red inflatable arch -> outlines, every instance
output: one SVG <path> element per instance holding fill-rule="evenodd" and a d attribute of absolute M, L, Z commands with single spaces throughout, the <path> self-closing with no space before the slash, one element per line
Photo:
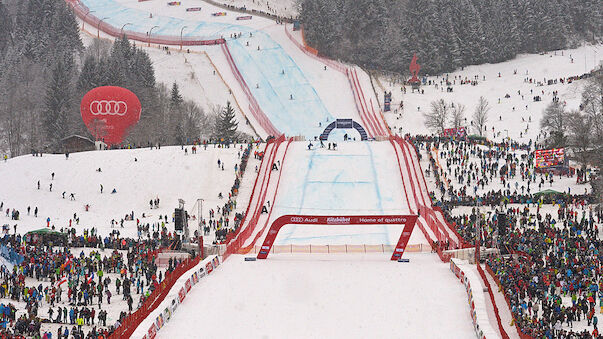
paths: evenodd
<path fill-rule="evenodd" d="M 417 219 L 417 215 L 400 215 L 344 216 L 321 216 L 299 215 L 284 215 L 275 220 L 272 224 L 257 257 L 259 259 L 266 259 L 281 228 L 286 225 L 290 224 L 307 225 L 320 225 L 335 226 L 358 225 L 402 224 L 405 224 L 400 237 L 390 260 L 397 260 L 401 258 L 407 245 Z"/>

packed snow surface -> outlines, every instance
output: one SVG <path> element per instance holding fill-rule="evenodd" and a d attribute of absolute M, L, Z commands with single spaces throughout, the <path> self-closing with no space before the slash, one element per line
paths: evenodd
<path fill-rule="evenodd" d="M 433 253 L 406 254 L 411 263 L 391 262 L 388 254 L 370 255 L 272 255 L 266 260 L 245 263 L 243 256 L 235 255 L 192 289 L 169 322 L 158 333 L 159 338 L 382 338 L 390 337 L 405 338 L 474 338 L 466 292 L 450 271 L 448 264 L 441 263 Z"/>
<path fill-rule="evenodd" d="M 389 142 L 339 142 L 336 150 L 328 150 L 328 142 L 323 149 L 315 144 L 310 151 L 307 143 L 299 142 L 291 144 L 283 169 L 283 177 L 274 206 L 271 222 L 282 215 L 289 214 L 316 215 L 366 215 L 409 214 L 408 204 L 404 197 L 402 183 L 395 160 L 395 153 Z M 401 232 L 401 225 L 355 226 L 320 226 L 290 225 L 283 228 L 276 240 L 276 244 L 396 244 Z M 420 233 L 418 226 L 413 233 Z M 352 135 L 357 132 L 347 131 Z"/>
<path fill-rule="evenodd" d="M 41 157 L 26 155 L 0 162 L 0 202 L 4 203 L 3 212 L 0 216 L 0 224 L 10 224 L 11 228 L 17 223 L 17 232 L 23 234 L 29 231 L 46 227 L 46 220 L 50 217 L 50 224 L 58 230 L 71 224 L 80 235 L 82 230 L 96 227 L 100 236 L 108 236 L 110 231 L 118 230 L 123 237 L 137 238 L 136 221 L 125 221 L 123 229 L 118 224 L 126 214 L 134 212 L 134 218 L 145 224 L 159 222 L 159 215 L 168 215 L 168 230 L 173 231 L 172 215 L 180 197 L 186 201 L 185 207 L 191 215 L 197 215 L 197 208 L 193 207 L 198 198 L 205 199 L 203 213 L 207 220 L 209 209 L 224 205 L 226 200 L 217 198 L 221 192 L 226 198 L 235 179 L 234 165 L 239 163 L 240 146 L 228 148 L 215 148 L 211 144 L 205 151 L 202 147 L 193 155 L 188 145 L 188 155 L 179 147 L 163 147 L 151 150 L 147 148 L 72 153 L 67 160 L 65 155 L 53 155 L 45 154 Z M 15 221 L 6 216 L 6 210 L 15 208 L 20 212 L 20 220 Z M 159 208 L 150 209 L 149 200 L 160 198 Z M 224 165 L 224 171 L 217 167 L 218 158 Z M 38 218 L 33 215 L 35 207 L 39 208 Z M 78 226 L 73 216 L 75 212 L 80 221 Z M 27 216 L 27 206 L 31 206 L 31 213 Z M 111 219 L 116 220 L 117 224 L 111 227 Z M 74 193 L 75 200 L 70 200 L 70 193 Z M 91 207 L 85 212 L 86 203 Z M 41 189 L 36 189 L 39 180 Z M 103 184 L 103 194 L 99 191 Z M 114 188 L 116 193 L 111 193 Z"/>

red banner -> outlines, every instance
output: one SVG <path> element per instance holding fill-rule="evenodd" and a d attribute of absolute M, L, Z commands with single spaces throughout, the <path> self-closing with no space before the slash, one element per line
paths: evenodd
<path fill-rule="evenodd" d="M 537 150 L 534 152 L 535 158 L 535 168 L 543 168 L 555 166 L 564 165 L 565 159 L 564 148 L 555 148 L 557 149 L 541 150 Z"/>
<path fill-rule="evenodd" d="M 321 216 L 299 215 L 284 215 L 275 220 L 272 224 L 257 257 L 259 259 L 266 259 L 281 228 L 287 224 L 306 225 L 326 225 L 330 226 L 353 225 L 372 225 L 395 224 L 405 224 L 393 254 L 390 260 L 397 260 L 401 258 L 407 245 L 417 219 L 417 215 L 388 215 L 366 216 Z"/>
<path fill-rule="evenodd" d="M 212 272 L 214 267 L 213 266 L 211 262 L 208 262 L 206 265 L 206 273 L 209 274 Z"/>
<path fill-rule="evenodd" d="M 459 128 L 454 128 L 444 129 L 443 135 L 444 137 L 449 136 L 455 137 L 455 136 L 459 137 L 463 137 L 466 136 L 466 131 L 465 127 L 457 127 Z"/>
<path fill-rule="evenodd" d="M 149 329 L 148 332 L 148 338 L 150 339 L 154 339 L 156 337 L 157 331 L 155 324 L 154 322 Z"/>
<path fill-rule="evenodd" d="M 178 293 L 179 302 L 182 303 L 182 302 L 185 298 L 186 294 L 186 291 L 183 286 Z"/>

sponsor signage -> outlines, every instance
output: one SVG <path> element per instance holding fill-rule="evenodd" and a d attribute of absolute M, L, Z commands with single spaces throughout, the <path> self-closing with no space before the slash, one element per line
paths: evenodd
<path fill-rule="evenodd" d="M 142 109 L 141 104 L 136 95 L 127 89 L 114 86 L 103 86 L 94 89 L 85 94 L 81 101 L 80 108 L 82 119 L 87 128 L 96 139 L 102 141 L 108 145 L 120 144 L 126 136 L 129 130 L 139 121 Z"/>
<path fill-rule="evenodd" d="M 565 164 L 565 157 L 564 148 L 553 148 L 555 149 L 542 150 L 538 150 L 534 151 L 534 155 L 535 165 L 536 168 L 543 168 L 556 166 L 560 166 Z"/>
<path fill-rule="evenodd" d="M 252 16 L 240 16 L 235 19 L 237 20 L 251 20 L 252 18 Z"/>
<path fill-rule="evenodd" d="M 403 224 L 404 227 L 391 259 L 396 261 L 403 254 L 413 230 L 417 217 L 416 215 L 393 215 L 371 216 L 315 216 L 293 215 L 283 215 L 273 222 L 256 258 L 261 259 L 266 259 L 279 232 L 283 226 L 288 224 L 317 225 L 337 226 L 344 225 L 358 225 Z"/>

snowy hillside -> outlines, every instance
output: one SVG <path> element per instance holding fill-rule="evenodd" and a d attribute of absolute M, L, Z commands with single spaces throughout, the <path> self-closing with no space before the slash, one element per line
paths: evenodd
<path fill-rule="evenodd" d="M 566 102 L 568 110 L 578 109 L 584 81 L 575 81 L 570 84 L 562 83 L 558 79 L 582 75 L 597 67 L 603 58 L 603 45 L 587 45 L 577 49 L 551 52 L 541 55 L 521 55 L 512 60 L 496 64 L 487 64 L 467 67 L 452 73 L 435 76 L 426 76 L 427 84 L 421 87 L 424 93 L 411 93 L 411 89 L 408 85 L 405 93 L 401 90 L 402 85 L 387 77 L 382 77 L 375 81 L 375 86 L 381 105 L 383 105 L 383 90 L 392 91 L 392 112 L 384 114 L 393 131 L 400 134 L 431 134 L 424 125 L 424 113 L 430 110 L 432 101 L 443 99 L 448 103 L 461 104 L 465 106 L 466 127 L 470 127 L 469 134 L 477 133 L 471 126 L 472 116 L 480 96 L 484 96 L 489 102 L 490 109 L 486 136 L 491 139 L 498 140 L 508 137 L 519 142 L 528 143 L 530 139 L 535 141 L 540 131 L 540 122 L 543 111 L 553 98 L 553 91 L 557 91 L 561 102 Z M 543 101 L 536 102 L 532 99 L 539 95 Z M 555 80 L 555 84 L 547 85 L 548 80 Z M 470 82 L 461 86 L 461 80 Z M 477 81 L 477 85 L 470 85 L 473 80 Z M 453 92 L 447 92 L 448 87 L 452 88 Z M 446 78 L 451 84 L 446 86 Z M 402 101 L 404 108 L 399 108 Z"/>
<path fill-rule="evenodd" d="M 122 229 L 119 224 L 126 214 L 134 212 L 134 217 L 142 223 L 157 223 L 160 215 L 168 215 L 168 230 L 173 231 L 172 214 L 178 203 L 178 199 L 184 199 L 189 213 L 196 215 L 198 210 L 192 208 L 197 199 L 204 199 L 203 214 L 207 219 L 209 209 L 224 205 L 225 200 L 217 198 L 220 192 L 227 198 L 235 177 L 234 165 L 239 163 L 239 147 L 222 149 L 209 146 L 206 151 L 198 150 L 197 154 L 192 154 L 190 145 L 187 156 L 180 147 L 163 147 L 159 149 L 140 149 L 84 152 L 70 154 L 67 160 L 64 155 L 22 156 L 0 163 L 0 202 L 4 203 L 0 223 L 12 226 L 17 223 L 17 231 L 22 234 L 29 231 L 46 227 L 46 220 L 50 217 L 50 224 L 58 230 L 72 225 L 80 235 L 81 230 L 96 227 L 101 235 L 106 235 L 114 229 L 119 230 L 122 236 L 137 238 L 136 221 L 125 221 Z M 11 220 L 6 214 L 7 210 L 17 209 L 20 213 L 20 221 Z M 159 208 L 150 209 L 149 200 L 160 198 Z M 218 169 L 218 159 L 224 164 L 224 170 Z M 33 214 L 36 206 L 39 210 L 37 219 Z M 74 213 L 79 217 L 80 223 L 76 225 Z M 117 221 L 115 228 L 111 228 L 111 220 Z M 31 213 L 27 216 L 27 206 L 31 207 Z M 85 205 L 90 205 L 89 211 L 85 212 Z M 69 198 L 72 192 L 75 197 L 74 201 Z M 249 166 L 255 166 L 251 158 Z M 36 188 L 39 180 L 41 189 Z M 100 184 L 104 189 L 101 195 Z M 116 193 L 110 194 L 114 188 Z M 62 192 L 66 192 L 64 200 Z"/>

